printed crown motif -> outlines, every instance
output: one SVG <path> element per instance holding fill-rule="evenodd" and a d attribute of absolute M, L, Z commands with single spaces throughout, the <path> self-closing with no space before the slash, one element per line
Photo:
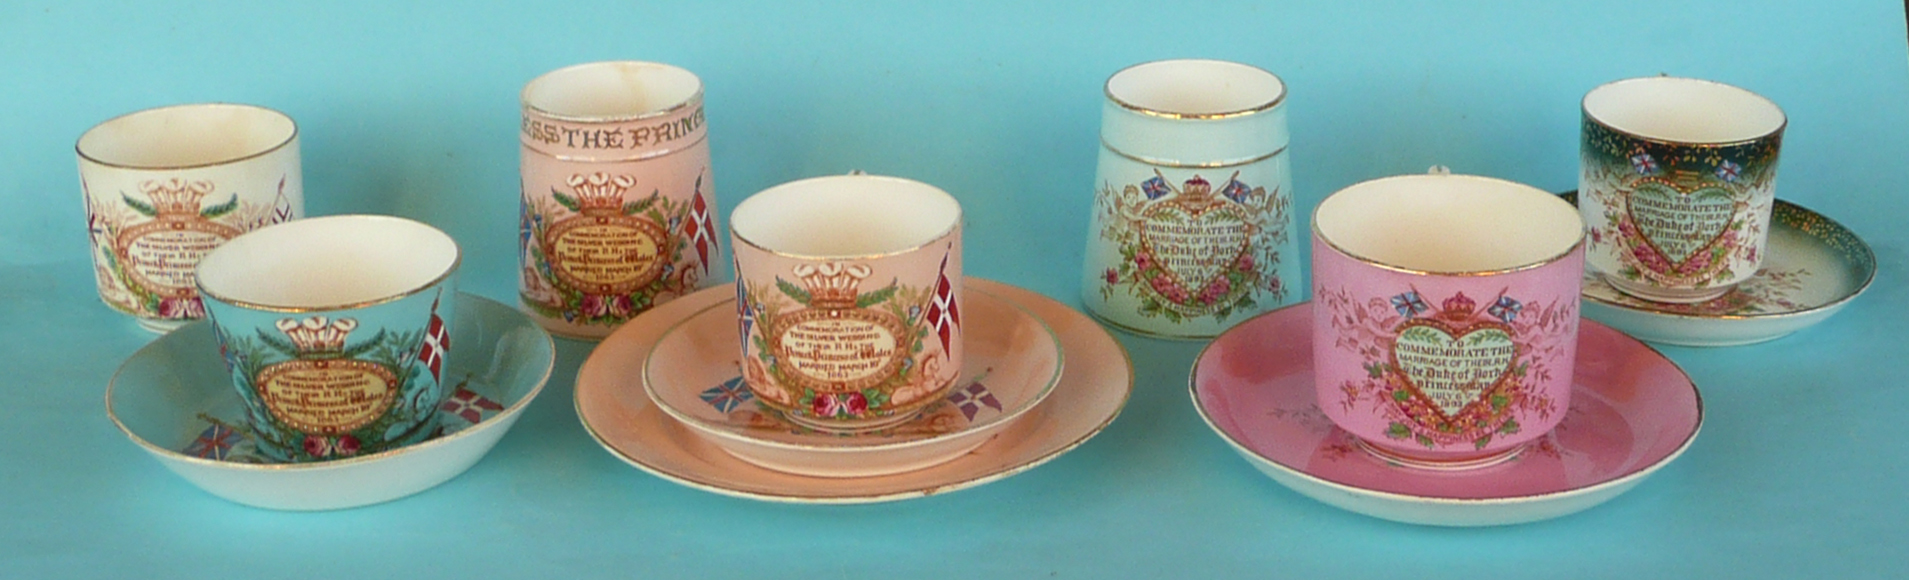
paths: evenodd
<path fill-rule="evenodd" d="M 1470 317 L 1474 314 L 1476 303 L 1470 298 L 1460 292 L 1441 303 L 1440 317 L 1462 320 Z"/>
<path fill-rule="evenodd" d="M 587 175 L 579 174 L 573 175 L 565 181 L 578 194 L 578 204 L 583 210 L 598 209 L 617 209 L 621 207 L 623 194 L 637 182 L 634 178 L 626 175 L 612 175 L 600 172 Z"/>
<path fill-rule="evenodd" d="M 348 334 L 359 325 L 355 319 L 345 318 L 333 320 L 323 316 L 313 316 L 303 319 L 288 318 L 279 320 L 275 326 L 286 335 L 300 353 L 311 354 L 333 354 L 342 352 Z"/>
<path fill-rule="evenodd" d="M 139 190 L 151 201 L 154 212 L 160 214 L 195 214 L 200 211 L 202 199 L 213 191 L 213 184 L 209 181 L 189 181 L 175 178 L 162 181 L 144 181 L 139 184 Z"/>
<path fill-rule="evenodd" d="M 811 295 L 810 305 L 815 308 L 836 309 L 851 308 L 855 306 L 860 282 L 872 274 L 872 270 L 868 265 L 827 262 L 819 265 L 799 264 L 792 271 L 802 282 Z"/>
<path fill-rule="evenodd" d="M 1179 203 L 1183 206 L 1196 213 L 1220 202 L 1212 197 L 1212 185 L 1200 176 L 1196 175 L 1183 182 Z"/>

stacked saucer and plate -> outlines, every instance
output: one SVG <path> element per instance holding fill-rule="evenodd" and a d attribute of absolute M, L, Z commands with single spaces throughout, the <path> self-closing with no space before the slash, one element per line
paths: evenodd
<path fill-rule="evenodd" d="M 578 371 L 576 410 L 588 430 L 609 452 L 650 473 L 700 490 L 761 500 L 807 503 L 862 503 L 906 499 L 976 486 L 1033 468 L 1083 443 L 1113 421 L 1132 391 L 1132 371 L 1125 350 L 1090 318 L 1029 290 L 960 275 L 960 210 L 951 196 L 923 183 L 889 177 L 850 175 L 796 181 L 767 190 L 740 203 L 731 220 L 738 282 L 673 299 L 628 322 L 603 341 Z"/>

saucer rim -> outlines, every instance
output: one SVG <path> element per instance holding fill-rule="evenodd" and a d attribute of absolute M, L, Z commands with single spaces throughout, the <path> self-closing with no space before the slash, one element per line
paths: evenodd
<path fill-rule="evenodd" d="M 1231 433 L 1220 427 L 1199 399 L 1198 368 L 1212 347 L 1211 342 L 1196 356 L 1188 380 L 1188 392 L 1196 412 L 1211 430 L 1220 436 L 1235 451 L 1254 463 L 1271 466 L 1312 483 L 1362 497 L 1414 503 L 1474 507 L 1517 506 L 1569 499 L 1632 484 L 1652 474 L 1682 455 L 1693 444 L 1703 427 L 1705 415 L 1701 389 L 1682 367 L 1646 342 L 1595 320 L 1581 319 L 1580 323 L 1601 327 L 1644 348 L 1676 369 L 1689 385 L 1695 401 L 1696 417 L 1690 431 L 1679 445 L 1663 457 L 1613 478 L 1582 486 L 1542 493 L 1473 498 L 1461 498 L 1419 495 L 1366 488 L 1327 479 L 1272 459 L 1246 446 Z M 1312 301 L 1308 300 L 1285 306 L 1263 313 L 1240 323 L 1228 332 L 1244 327 L 1255 319 L 1302 306 L 1311 307 Z M 1451 475 L 1464 476 L 1462 471 Z"/>
<path fill-rule="evenodd" d="M 1857 243 L 1854 247 L 1869 264 L 1865 278 L 1845 295 L 1819 305 L 1794 310 L 1741 314 L 1695 314 L 1669 311 L 1629 304 L 1582 292 L 1581 297 L 1600 306 L 1644 315 L 1682 320 L 1713 321 L 1772 321 L 1789 318 L 1803 318 L 1815 315 L 1826 315 L 1832 313 L 1867 291 L 1876 278 L 1878 268 L 1874 252 L 1868 243 L 1853 231 L 1834 219 L 1796 203 L 1781 199 L 1775 199 L 1772 209 L 1786 207 L 1803 214 L 1823 220 L 1829 226 L 1846 233 Z M 1575 202 L 1578 192 L 1573 190 L 1558 195 Z M 1763 339 L 1768 340 L 1789 334 L 1792 330 Z M 1597 272 L 1587 270 L 1588 275 L 1603 276 Z M 1820 240 L 1819 236 L 1805 236 Z"/>
<path fill-rule="evenodd" d="M 1037 393 L 1012 411 L 1001 413 L 981 423 L 959 431 L 903 441 L 858 446 L 850 445 L 841 446 L 813 445 L 757 438 L 709 424 L 701 419 L 674 407 L 658 395 L 657 389 L 650 380 L 650 365 L 656 348 L 666 339 L 709 311 L 734 303 L 735 299 L 719 300 L 672 323 L 644 353 L 644 363 L 640 373 L 645 395 L 664 413 L 698 434 L 705 434 L 746 445 L 791 451 L 838 454 L 884 453 L 953 442 L 965 437 L 994 432 L 1013 424 L 1037 407 L 1051 395 L 1064 378 L 1066 355 L 1058 334 L 1046 321 L 1013 300 L 985 290 L 975 290 L 982 294 L 1001 301 L 1040 325 L 1054 344 L 1056 355 L 1055 367 L 1051 376 Z"/>
<path fill-rule="evenodd" d="M 297 463 L 251 463 L 210 459 L 184 453 L 155 444 L 133 431 L 118 416 L 112 399 L 129 362 L 144 356 L 150 356 L 146 351 L 156 348 L 174 332 L 190 330 L 210 323 L 209 319 L 194 321 L 156 338 L 122 361 L 108 382 L 104 400 L 108 416 L 119 430 L 135 443 L 150 453 L 167 460 L 232 471 L 265 473 L 280 472 L 311 472 L 344 468 L 381 461 L 412 452 L 445 446 L 471 435 L 489 430 L 489 426 L 505 424 L 504 420 L 522 413 L 547 385 L 554 370 L 557 350 L 550 334 L 520 311 L 498 301 L 467 292 L 458 292 L 458 296 L 489 303 L 500 310 L 525 318 L 528 327 L 537 328 L 552 355 L 544 363 L 544 370 L 534 387 L 516 402 L 487 419 L 455 432 L 421 442 L 360 456 L 326 461 Z"/>
<path fill-rule="evenodd" d="M 1085 318 L 1084 322 L 1105 337 L 1125 363 L 1125 381 L 1120 400 L 1101 421 L 1072 440 L 1046 453 L 1029 458 L 1009 468 L 975 477 L 892 491 L 854 495 L 822 496 L 791 493 L 734 489 L 649 465 L 616 447 L 590 423 L 582 405 L 581 388 L 573 392 L 573 407 L 586 431 L 598 444 L 612 455 L 644 472 L 679 485 L 724 496 L 781 503 L 839 505 L 880 503 L 912 499 L 976 487 L 1017 475 L 1045 464 L 1083 445 L 1103 431 L 1117 419 L 1131 400 L 1136 380 L 1131 354 L 1117 338 L 1091 318 Z M 1083 317 L 1087 316 L 1062 302 L 1034 291 L 1001 282 L 965 275 L 964 284 L 981 283 L 1024 292 L 1052 302 L 1058 307 Z M 747 470 L 820 481 L 864 479 L 860 478 L 823 478 L 784 473 L 743 462 Z M 969 457 L 965 454 L 953 460 L 910 473 L 924 473 L 950 468 Z M 977 450 L 1004 443 L 998 436 L 984 443 Z M 1013 297 L 1001 296 L 1005 299 L 1018 303 Z M 1044 322 L 1046 318 L 1029 311 Z"/>

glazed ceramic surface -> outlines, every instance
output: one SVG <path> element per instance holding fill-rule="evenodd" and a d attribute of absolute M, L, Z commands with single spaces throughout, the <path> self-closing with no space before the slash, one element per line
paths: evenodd
<path fill-rule="evenodd" d="M 176 474 L 212 494 L 242 504 L 280 510 L 323 510 L 347 508 L 392 500 L 425 490 L 460 474 L 477 462 L 509 429 L 544 385 L 554 364 L 554 347 L 548 334 L 523 315 L 505 305 L 469 295 L 459 295 L 454 339 L 461 347 L 447 359 L 443 372 L 454 393 L 437 408 L 432 439 L 399 449 L 326 462 L 281 464 L 260 453 L 242 401 L 231 387 L 210 323 L 191 324 L 158 339 L 125 361 L 107 388 L 107 414 L 133 441 Z"/>
<path fill-rule="evenodd" d="M 962 216 L 959 203 L 946 192 L 925 183 L 893 177 L 853 174 L 806 179 L 774 186 L 743 201 L 730 216 L 737 272 L 735 316 L 740 320 L 739 362 L 745 382 L 760 404 L 805 427 L 838 432 L 867 432 L 903 423 L 952 393 L 963 367 L 965 326 L 962 307 Z"/>
<path fill-rule="evenodd" d="M 263 228 L 233 240 L 209 253 L 197 268 L 198 284 L 219 339 L 214 349 L 225 358 L 235 388 L 250 410 L 249 420 L 259 451 L 282 461 L 325 461 L 378 452 L 429 438 L 439 406 L 452 392 L 443 377 L 444 359 L 453 349 L 456 273 L 463 255 L 451 237 L 423 223 L 389 216 L 322 216 Z"/>
<path fill-rule="evenodd" d="M 1659 76 L 1616 81 L 1591 90 L 1583 100 L 1581 170 L 1579 208 L 1597 240 L 1588 247 L 1587 262 L 1613 286 L 1626 293 L 1661 302 L 1691 303 L 1711 300 L 1754 275 L 1763 259 L 1775 193 L 1776 165 L 1787 117 L 1772 101 L 1740 88 L 1704 80 Z"/>
<path fill-rule="evenodd" d="M 1595 272 L 1587 272 L 1584 283 L 1584 314 L 1646 341 L 1687 346 L 1735 346 L 1777 339 L 1827 319 L 1868 288 L 1876 273 L 1876 256 L 1860 237 L 1835 221 L 1788 201 L 1776 200 L 1762 267 L 1755 275 L 1716 299 L 1689 305 L 1653 302 L 1627 295 L 1606 284 Z M 1567 200 L 1575 200 L 1576 192 L 1564 194 Z"/>
<path fill-rule="evenodd" d="M 1171 60 L 1139 64 L 1117 72 L 1106 82 L 1097 181 L 1083 269 L 1083 302 L 1091 313 L 1116 326 L 1145 335 L 1187 338 L 1212 337 L 1238 321 L 1297 299 L 1301 291 L 1293 228 L 1284 82 L 1278 76 L 1250 65 L 1212 60 Z"/>
<path fill-rule="evenodd" d="M 304 216 L 298 130 L 293 120 L 278 111 L 237 104 L 191 104 L 140 111 L 106 121 L 82 134 L 76 146 L 97 284 L 102 301 L 117 310 L 134 315 L 147 329 L 161 332 L 206 315 L 194 283 L 193 270 L 199 259 L 218 245 L 248 231 Z"/>
<path fill-rule="evenodd" d="M 721 263 L 701 80 L 687 70 L 665 64 L 642 62 L 596 62 L 558 69 L 530 81 L 522 91 L 520 256 L 520 303 L 554 334 L 596 340 L 656 304 L 697 290 Z"/>
<path fill-rule="evenodd" d="M 991 281 L 967 278 L 966 285 L 1016 303 L 1052 328 L 1059 338 L 1068 368 L 1048 399 L 981 446 L 949 462 L 910 472 L 862 478 L 821 478 L 778 472 L 740 461 L 670 417 L 649 400 L 640 383 L 641 370 L 654 343 L 679 320 L 729 297 L 713 292 L 696 294 L 622 329 L 599 345 L 579 371 L 576 398 L 577 411 L 587 430 L 612 454 L 652 474 L 684 485 L 716 493 L 768 501 L 807 503 L 866 503 L 906 499 L 982 485 L 1031 469 L 1080 445 L 1099 432 L 1119 413 L 1132 389 L 1133 370 L 1124 349 L 1094 321 L 1060 303 L 1030 291 Z"/>
<path fill-rule="evenodd" d="M 1502 525 L 1554 518 L 1589 508 L 1623 493 L 1679 456 L 1694 440 L 1702 420 L 1702 404 L 1696 387 L 1680 368 L 1644 344 L 1600 324 L 1586 321 L 1580 331 L 1575 390 L 1570 408 L 1554 411 L 1564 420 L 1511 461 L 1467 471 L 1436 471 L 1398 465 L 1377 458 L 1328 418 L 1314 395 L 1310 324 L 1314 305 L 1306 302 L 1246 322 L 1216 339 L 1197 359 L 1190 379 L 1193 402 L 1206 423 L 1253 465 L 1282 484 L 1317 500 L 1359 513 L 1402 522 L 1452 526 Z"/>
<path fill-rule="evenodd" d="M 1336 424 L 1372 445 L 1402 457 L 1456 467 L 1505 458 L 1552 429 L 1569 405 L 1579 314 L 1580 275 L 1583 270 L 1582 223 L 1574 209 L 1546 192 L 1512 182 L 1475 176 L 1436 174 L 1386 178 L 1357 184 L 1329 196 L 1315 210 L 1313 243 L 1314 315 L 1313 340 L 1319 405 Z"/>
<path fill-rule="evenodd" d="M 776 411 L 759 405 L 736 372 L 734 343 L 738 340 L 733 301 L 724 300 L 693 315 L 667 332 L 645 358 L 645 390 L 664 412 L 740 459 L 776 470 L 823 477 L 862 477 L 914 470 L 951 460 L 982 444 L 1047 398 L 1061 377 L 1063 361 L 1058 339 L 1044 323 L 1012 302 L 981 290 L 966 293 L 968 350 L 963 371 L 953 394 L 906 423 L 869 433 L 849 435 L 817 431 L 789 423 Z"/>

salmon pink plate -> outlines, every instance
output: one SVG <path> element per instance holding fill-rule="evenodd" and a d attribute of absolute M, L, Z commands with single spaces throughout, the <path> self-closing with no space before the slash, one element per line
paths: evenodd
<path fill-rule="evenodd" d="M 1311 303 L 1302 303 L 1265 314 L 1238 325 L 1213 341 L 1196 361 L 1190 382 L 1193 402 L 1206 423 L 1255 467 L 1287 487 L 1330 505 L 1387 520 L 1442 526 L 1484 526 L 1523 523 L 1559 517 L 1590 508 L 1624 493 L 1679 456 L 1693 442 L 1702 421 L 1702 403 L 1696 386 L 1678 366 L 1638 340 L 1589 319 L 1581 323 L 1572 403 L 1558 427 L 1508 462 L 1464 471 L 1441 471 L 1402 466 L 1377 458 L 1320 412 L 1312 374 Z"/>
<path fill-rule="evenodd" d="M 1031 469 L 1075 448 L 1105 428 L 1123 408 L 1132 389 L 1133 371 L 1125 349 L 1090 318 L 1060 303 L 1028 290 L 968 277 L 963 283 L 971 298 L 983 296 L 965 315 L 972 321 L 990 296 L 1050 328 L 1066 360 L 1066 368 L 1047 396 L 1010 422 L 976 418 L 1002 427 L 999 432 L 945 462 L 903 472 L 877 475 L 821 477 L 769 469 L 742 459 L 718 445 L 716 436 L 702 433 L 670 415 L 646 394 L 642 374 L 652 351 L 672 328 L 707 310 L 734 300 L 733 287 L 715 287 L 665 303 L 619 329 L 596 348 L 579 370 L 575 406 L 586 429 L 609 453 L 647 472 L 682 485 L 724 495 L 768 501 L 799 503 L 869 503 L 907 499 L 983 485 Z M 698 391 L 697 399 L 712 406 L 728 397 L 740 408 L 745 390 L 724 392 Z M 903 434 L 894 441 L 875 444 L 904 447 L 944 437 Z M 781 443 L 810 440 L 809 434 L 789 433 L 791 438 L 760 436 L 751 439 Z M 735 358 L 724 358 L 712 368 L 733 374 Z M 949 401 L 957 412 L 970 400 L 956 392 Z M 1014 408 L 995 394 L 1004 414 Z M 981 382 L 992 388 L 998 381 L 984 377 Z M 991 408 L 984 400 L 975 399 L 975 404 Z"/>

